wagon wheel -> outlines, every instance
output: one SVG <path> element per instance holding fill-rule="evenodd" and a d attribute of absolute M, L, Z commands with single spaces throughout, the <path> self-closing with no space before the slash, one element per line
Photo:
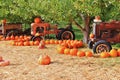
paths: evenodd
<path fill-rule="evenodd" d="M 93 47 L 93 52 L 95 53 L 108 52 L 113 48 L 111 47 L 110 43 L 106 42 L 102 40 L 103 41 L 100 41 L 96 42 L 94 46 Z"/>
<path fill-rule="evenodd" d="M 35 36 L 30 38 L 32 39 L 30 40 L 35 41 L 39 41 L 44 40 L 44 37 L 42 36 Z"/>
<path fill-rule="evenodd" d="M 13 30 L 9 31 L 6 35 L 7 36 L 12 36 L 13 35 L 14 36 L 19 35 L 19 31 L 17 30 Z"/>
<path fill-rule="evenodd" d="M 75 39 L 75 35 L 73 31 L 71 30 L 64 30 L 60 32 L 59 39 L 66 40 L 71 39 L 69 40 L 74 40 Z"/>

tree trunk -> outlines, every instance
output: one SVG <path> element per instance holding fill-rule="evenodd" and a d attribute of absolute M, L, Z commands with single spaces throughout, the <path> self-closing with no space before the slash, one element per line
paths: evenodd
<path fill-rule="evenodd" d="M 73 21 L 78 28 L 80 28 L 80 29 L 83 33 L 83 41 L 84 43 L 88 43 L 89 36 L 90 30 L 90 16 L 83 16 L 85 17 L 82 16 L 84 24 L 84 27 L 83 27 L 78 23 L 74 20 Z"/>

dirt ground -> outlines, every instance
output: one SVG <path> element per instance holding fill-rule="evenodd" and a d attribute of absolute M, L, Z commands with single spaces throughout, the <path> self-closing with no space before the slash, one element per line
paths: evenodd
<path fill-rule="evenodd" d="M 63 54 L 58 54 L 56 47 L 58 45 L 49 45 L 45 46 L 48 48 L 44 49 L 38 49 L 38 47 L 36 46 L 13 46 L 9 45 L 9 41 L 0 41 L 0 56 L 2 56 L 4 60 L 9 60 L 10 62 L 10 66 L 0 67 L 0 80 L 120 80 L 120 61 L 117 60 L 120 60 L 120 59 L 108 58 L 102 59 L 104 58 L 90 57 L 85 57 L 79 58 L 81 57 L 67 55 Z M 38 59 L 40 55 L 44 55 L 42 54 L 47 54 L 51 57 L 52 63 L 48 65 L 39 65 L 38 63 Z"/>

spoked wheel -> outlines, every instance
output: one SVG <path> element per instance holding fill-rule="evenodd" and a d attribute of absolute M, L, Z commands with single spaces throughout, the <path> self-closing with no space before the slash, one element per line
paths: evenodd
<path fill-rule="evenodd" d="M 35 41 L 39 41 L 44 40 L 44 37 L 42 36 L 35 36 L 30 38 L 32 39 L 30 40 Z"/>
<path fill-rule="evenodd" d="M 67 39 L 74 40 L 75 39 L 75 35 L 73 31 L 71 30 L 65 30 L 61 31 L 61 32 L 59 36 L 60 39 L 65 40 L 69 40 Z"/>
<path fill-rule="evenodd" d="M 95 53 L 108 52 L 113 48 L 111 47 L 110 43 L 107 42 L 102 40 L 103 41 L 100 41 L 96 42 L 93 48 L 93 52 Z"/>
<path fill-rule="evenodd" d="M 6 36 L 12 36 L 13 35 L 14 36 L 19 35 L 19 31 L 12 30 L 8 32 Z"/>

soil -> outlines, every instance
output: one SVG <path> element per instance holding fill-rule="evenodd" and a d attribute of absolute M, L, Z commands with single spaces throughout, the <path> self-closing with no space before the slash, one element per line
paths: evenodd
<path fill-rule="evenodd" d="M 63 54 L 59 54 L 56 49 L 57 45 L 46 45 L 46 48 L 44 49 L 38 49 L 38 46 L 11 46 L 9 41 L 0 41 L 0 56 L 2 56 L 4 60 L 8 60 L 10 61 L 10 65 L 2 67 L 0 67 L 0 80 L 120 80 L 120 59 L 118 59 L 119 57 L 115 59 L 116 58 L 108 58 L 90 57 L 80 57 L 67 55 Z M 51 58 L 51 63 L 48 65 L 42 65 L 38 64 L 38 59 L 40 55 L 43 55 L 46 54 L 50 56 Z M 89 50 L 86 48 L 82 50 Z"/>

